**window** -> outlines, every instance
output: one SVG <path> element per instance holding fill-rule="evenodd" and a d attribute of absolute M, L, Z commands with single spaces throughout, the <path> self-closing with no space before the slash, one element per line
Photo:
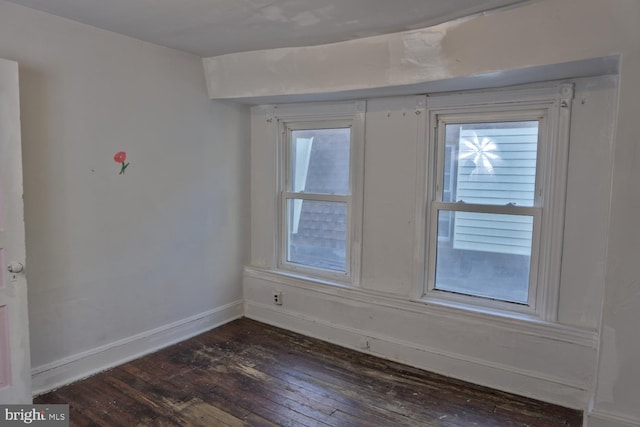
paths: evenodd
<path fill-rule="evenodd" d="M 451 153 L 443 164 L 442 179 L 437 187 L 434 211 L 438 217 L 437 225 L 440 238 L 436 247 L 435 289 L 524 304 L 529 300 L 529 282 L 534 222 L 538 223 L 541 209 L 535 202 L 536 163 L 540 120 L 471 122 L 462 118 L 462 122 L 454 116 L 439 116 L 438 125 L 444 134 L 441 139 L 445 153 Z"/>
<path fill-rule="evenodd" d="M 351 115 L 333 118 L 323 117 L 320 113 L 282 118 L 282 151 L 280 196 L 281 202 L 280 250 L 279 263 L 280 268 L 314 276 L 353 283 L 358 246 L 353 243 L 359 241 L 358 222 L 360 211 L 358 184 L 361 180 L 355 172 L 358 168 L 361 150 L 357 149 L 358 130 L 354 130 L 354 123 L 362 123 Z"/>
<path fill-rule="evenodd" d="M 570 85 L 562 85 L 561 89 L 533 91 L 505 91 L 493 95 L 498 101 L 484 102 L 491 95 L 473 94 L 467 98 L 462 95 L 443 96 L 431 101 L 429 119 L 433 131 L 430 143 L 431 161 L 428 241 L 427 296 L 472 304 L 540 314 L 548 318 L 553 316 L 554 297 L 557 293 L 567 159 L 569 106 L 572 92 L 565 89 Z"/>
<path fill-rule="evenodd" d="M 349 123 L 330 123 L 331 128 L 320 128 L 319 124 L 287 126 L 288 171 L 286 175 L 286 190 L 283 195 L 285 216 L 285 262 L 308 267 L 346 273 L 347 269 L 347 220 L 351 196 L 350 181 L 350 159 L 351 131 Z"/>

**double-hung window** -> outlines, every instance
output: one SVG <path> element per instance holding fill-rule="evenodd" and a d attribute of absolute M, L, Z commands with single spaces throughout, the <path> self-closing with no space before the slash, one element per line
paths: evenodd
<path fill-rule="evenodd" d="M 302 116 L 284 117 L 281 123 L 281 144 L 280 239 L 279 258 L 280 268 L 316 277 L 344 282 L 355 282 L 359 245 L 360 190 L 361 180 L 356 172 L 361 169 L 361 150 L 358 142 L 362 136 L 361 127 L 364 115 L 347 114 L 332 116 L 311 113 Z"/>
<path fill-rule="evenodd" d="M 551 320 L 554 316 L 559 278 L 568 149 L 569 110 L 572 93 L 570 85 L 560 87 L 523 91 L 508 91 L 491 94 L 452 95 L 430 100 L 430 199 L 428 213 L 428 243 L 427 296 L 470 304 L 537 314 Z"/>

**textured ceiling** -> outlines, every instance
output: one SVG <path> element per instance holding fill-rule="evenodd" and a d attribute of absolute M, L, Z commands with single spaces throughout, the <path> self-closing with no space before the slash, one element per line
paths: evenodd
<path fill-rule="evenodd" d="M 143 40 L 207 57 L 230 53 L 272 48 L 317 45 L 425 27 L 475 13 L 521 2 L 524 0 L 9 0 L 14 3 Z"/>

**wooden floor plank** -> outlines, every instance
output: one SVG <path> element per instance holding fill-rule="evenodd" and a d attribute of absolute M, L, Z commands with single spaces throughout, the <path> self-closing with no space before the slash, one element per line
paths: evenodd
<path fill-rule="evenodd" d="M 582 421 L 581 412 L 477 386 L 357 352 L 247 319 L 241 319 L 204 334 L 37 398 L 36 403 L 70 403 L 71 426 L 219 426 L 242 427 L 306 426 L 310 427 L 347 426 L 493 427 L 578 427 Z"/>
<path fill-rule="evenodd" d="M 342 381 L 344 393 L 354 396 L 343 405 L 331 398 L 331 393 L 325 393 L 330 385 L 326 383 L 316 386 L 319 380 L 310 374 L 310 368 L 308 364 L 296 370 L 294 362 L 282 354 L 271 357 L 268 350 L 260 345 L 252 345 L 245 349 L 237 348 L 233 350 L 232 355 L 226 363 L 225 368 L 239 360 L 245 359 L 256 365 L 261 364 L 260 370 L 245 367 L 242 374 L 246 374 L 252 371 L 258 371 L 264 374 L 263 381 L 276 382 L 273 388 L 284 398 L 294 399 L 305 402 L 310 406 L 320 408 L 325 412 L 319 416 L 326 422 L 326 414 L 331 415 L 331 420 L 342 419 L 355 425 L 379 425 L 380 421 L 387 419 L 381 406 L 385 405 L 387 401 L 382 401 L 375 407 L 364 407 L 361 397 L 367 395 L 348 390 L 348 386 L 356 387 L 354 382 L 348 385 Z M 412 424 L 402 423 L 397 417 L 388 420 L 399 426 Z M 264 366 L 277 359 L 285 363 L 276 363 L 272 366 Z M 324 391 L 324 395 L 317 394 L 312 390 L 315 388 Z M 286 371 L 277 371 L 283 364 Z M 393 406 L 392 411 L 398 413 L 398 408 Z M 218 345 L 210 340 L 208 345 Z M 275 342 L 280 342 L 282 337 L 278 337 Z M 302 385 L 301 381 L 307 383 Z"/>
<path fill-rule="evenodd" d="M 379 425 L 380 421 L 387 418 L 382 407 L 387 405 L 386 399 L 380 401 L 377 406 L 366 406 L 366 401 L 361 398 L 368 394 L 357 392 L 358 382 L 364 378 L 358 378 L 355 382 L 347 383 L 337 378 L 329 378 L 330 382 L 325 382 L 318 378 L 318 370 L 302 360 L 298 363 L 285 353 L 274 352 L 275 357 L 269 357 L 269 349 L 260 345 L 250 344 L 247 348 L 243 349 L 237 346 L 231 351 L 235 359 L 244 358 L 256 363 L 266 363 L 262 359 L 266 358 L 267 363 L 278 359 L 280 363 L 275 363 L 270 369 L 269 373 L 282 380 L 279 384 L 280 388 L 295 388 L 299 391 L 304 391 L 304 395 L 311 396 L 317 401 L 330 400 L 333 406 L 334 415 L 343 412 L 348 417 L 353 414 L 359 419 L 359 425 L 366 425 L 369 418 L 373 425 Z M 233 342 L 225 342 L 229 338 L 223 336 L 221 341 L 211 337 L 204 344 L 219 347 L 222 342 L 228 349 Z M 388 410 L 394 413 L 394 425 L 405 425 L 397 416 L 399 408 L 392 405 Z M 283 336 L 273 336 L 273 331 L 267 331 L 271 333 L 269 339 L 274 343 L 280 343 L 288 337 Z M 320 365 L 327 367 L 326 358 Z M 332 399 L 337 396 L 343 403 Z M 343 390 L 342 394 L 334 392 L 338 390 Z M 341 385 L 335 385 L 336 380 Z M 293 353 L 291 349 L 286 353 Z M 336 408 L 336 404 L 343 406 Z M 322 394 L 316 394 L 315 390 Z"/>

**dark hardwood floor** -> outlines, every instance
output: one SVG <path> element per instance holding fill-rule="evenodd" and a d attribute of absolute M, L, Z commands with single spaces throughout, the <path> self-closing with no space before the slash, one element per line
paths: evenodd
<path fill-rule="evenodd" d="M 202 335 L 39 397 L 35 403 L 70 403 L 71 426 L 394 426 L 487 426 L 576 427 L 582 424 L 581 412 L 495 391 L 356 352 L 247 319 L 240 319 Z"/>

